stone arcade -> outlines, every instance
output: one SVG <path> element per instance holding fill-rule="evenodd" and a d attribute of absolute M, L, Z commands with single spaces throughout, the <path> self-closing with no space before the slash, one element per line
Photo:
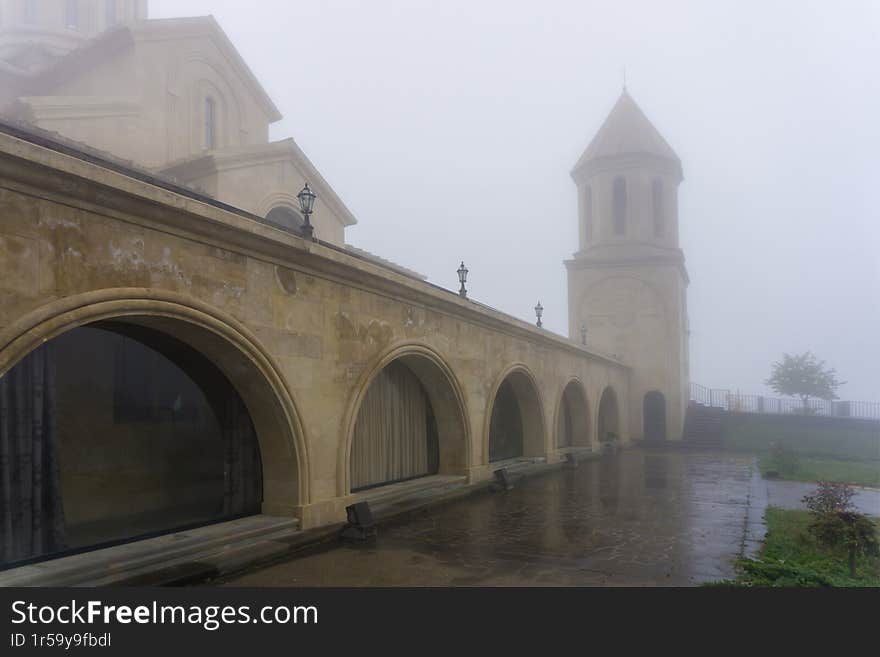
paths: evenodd
<path fill-rule="evenodd" d="M 258 514 L 294 518 L 301 529 L 341 522 L 346 505 L 396 487 L 463 486 L 489 480 L 498 467 L 558 463 L 566 453 L 597 453 L 605 442 L 680 439 L 687 381 L 686 275 L 678 244 L 676 189 L 682 178 L 681 163 L 626 92 L 573 172 L 580 200 L 580 248 L 568 265 L 571 341 L 428 284 L 408 271 L 344 245 L 344 228 L 355 220 L 292 140 L 268 144 L 266 127 L 279 113 L 212 18 L 146 21 L 146 3 L 81 1 L 75 18 L 63 12 L 71 3 L 1 1 L 0 80 L 7 118 L 0 129 L 0 457 L 0 568 L 125 541 Z M 315 241 L 299 237 L 295 195 L 307 179 L 319 193 Z M 590 325 L 590 347 L 579 343 L 582 323 Z"/>

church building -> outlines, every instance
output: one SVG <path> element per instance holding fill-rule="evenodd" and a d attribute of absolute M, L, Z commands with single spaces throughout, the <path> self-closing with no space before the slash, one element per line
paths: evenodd
<path fill-rule="evenodd" d="M 346 228 L 357 220 L 292 138 L 269 142 L 269 126 L 283 118 L 280 112 L 213 16 L 148 20 L 148 0 L 0 0 L 0 113 L 128 161 L 288 229 L 297 230 L 302 222 L 296 195 L 308 181 L 318 198 L 314 213 L 316 238 L 343 247 Z"/>
<path fill-rule="evenodd" d="M 365 501 L 380 515 L 480 487 L 511 473 L 532 474 L 638 443 L 680 440 L 688 396 L 687 270 L 679 241 L 678 189 L 683 179 L 682 162 L 625 90 L 572 172 L 578 195 L 579 244 L 568 262 L 569 337 L 490 308 L 460 292 L 431 284 L 420 275 L 346 244 L 346 232 L 357 220 L 293 140 L 269 141 L 269 129 L 281 113 L 213 17 L 149 20 L 147 0 L 0 0 L 0 585 L 114 584 L 162 565 L 237 569 L 254 559 L 285 555 L 305 531 L 343 523 L 351 507 Z M 316 194 L 313 237 L 304 231 L 298 192 L 308 183 Z M 605 483 L 621 489 L 642 485 L 622 474 Z"/>

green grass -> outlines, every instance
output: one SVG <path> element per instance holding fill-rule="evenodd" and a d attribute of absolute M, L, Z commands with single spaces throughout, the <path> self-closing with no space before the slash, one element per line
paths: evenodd
<path fill-rule="evenodd" d="M 808 530 L 811 517 L 809 511 L 783 510 L 770 507 L 766 512 L 767 533 L 764 545 L 757 559 L 745 559 L 738 562 L 737 567 L 739 574 L 735 580 L 717 583 L 715 585 L 745 587 L 880 587 L 880 557 L 870 557 L 860 556 L 857 561 L 856 577 L 851 579 L 845 550 L 829 551 L 818 545 Z M 880 521 L 876 522 L 880 532 Z"/>
<path fill-rule="evenodd" d="M 799 456 L 798 462 L 795 468 L 787 471 L 771 454 L 760 454 L 759 459 L 759 466 L 762 473 L 765 477 L 769 471 L 778 473 L 779 478 L 791 480 L 812 482 L 821 480 L 847 483 L 860 486 L 880 487 L 880 462 L 862 462 L 824 458 L 812 458 Z"/>
<path fill-rule="evenodd" d="M 724 436 L 725 443 L 729 448 L 759 452 L 769 452 L 774 443 L 783 442 L 791 446 L 800 454 L 805 456 L 845 460 L 880 461 L 880 432 L 868 429 L 854 429 L 838 427 L 831 428 L 825 427 L 781 426 L 777 423 L 762 422 L 758 418 L 727 427 Z"/>
<path fill-rule="evenodd" d="M 760 418 L 749 418 L 748 420 L 728 427 L 724 434 L 725 445 L 730 449 L 754 452 L 759 456 L 759 466 L 763 475 L 773 471 L 782 479 L 805 481 L 829 480 L 870 487 L 880 487 L 880 432 L 867 428 L 784 426 L 777 422 L 762 422 Z M 785 445 L 796 454 L 795 465 L 779 462 L 772 453 L 773 447 L 780 444 Z"/>

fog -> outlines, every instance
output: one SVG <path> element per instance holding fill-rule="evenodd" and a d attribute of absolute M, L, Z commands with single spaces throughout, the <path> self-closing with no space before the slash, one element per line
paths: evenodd
<path fill-rule="evenodd" d="M 567 333 L 566 276 L 562 262 L 577 250 L 576 189 L 568 174 L 620 94 L 625 72 L 629 92 L 681 157 L 686 177 L 680 191 L 681 244 L 689 264 L 692 380 L 709 386 L 761 393 L 772 362 L 787 352 L 811 350 L 839 371 L 842 399 L 880 400 L 880 214 L 877 202 L 880 143 L 880 4 L 873 1 L 839 3 L 746 1 L 726 2 L 652 2 L 397 0 L 294 2 L 199 0 L 151 0 L 151 17 L 214 14 L 286 117 L 273 127 L 272 139 L 293 136 L 359 220 L 346 241 L 426 274 L 432 282 L 457 290 L 456 268 L 463 259 L 469 267 L 471 297 L 531 322 L 537 300 L 544 304 L 546 329 Z"/>

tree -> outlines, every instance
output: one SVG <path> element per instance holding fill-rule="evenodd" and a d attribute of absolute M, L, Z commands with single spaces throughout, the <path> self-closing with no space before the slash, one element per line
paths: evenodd
<path fill-rule="evenodd" d="M 858 512 L 851 501 L 855 493 L 851 486 L 841 483 L 819 481 L 817 490 L 811 495 L 804 496 L 803 500 L 813 517 L 809 530 L 816 538 L 818 542 L 831 549 L 842 547 L 847 550 L 850 577 L 856 578 L 856 559 L 859 554 L 877 556 L 880 552 L 880 544 L 874 522 L 867 516 Z"/>
<path fill-rule="evenodd" d="M 837 388 L 845 383 L 836 379 L 836 369 L 825 369 L 825 361 L 818 361 L 812 352 L 808 351 L 803 354 L 795 355 L 784 354 L 782 362 L 774 362 L 771 376 L 765 383 L 779 394 L 787 396 L 796 396 L 801 398 L 805 414 L 809 412 L 809 398 L 816 398 L 830 401 L 838 398 L 836 392 Z"/>

